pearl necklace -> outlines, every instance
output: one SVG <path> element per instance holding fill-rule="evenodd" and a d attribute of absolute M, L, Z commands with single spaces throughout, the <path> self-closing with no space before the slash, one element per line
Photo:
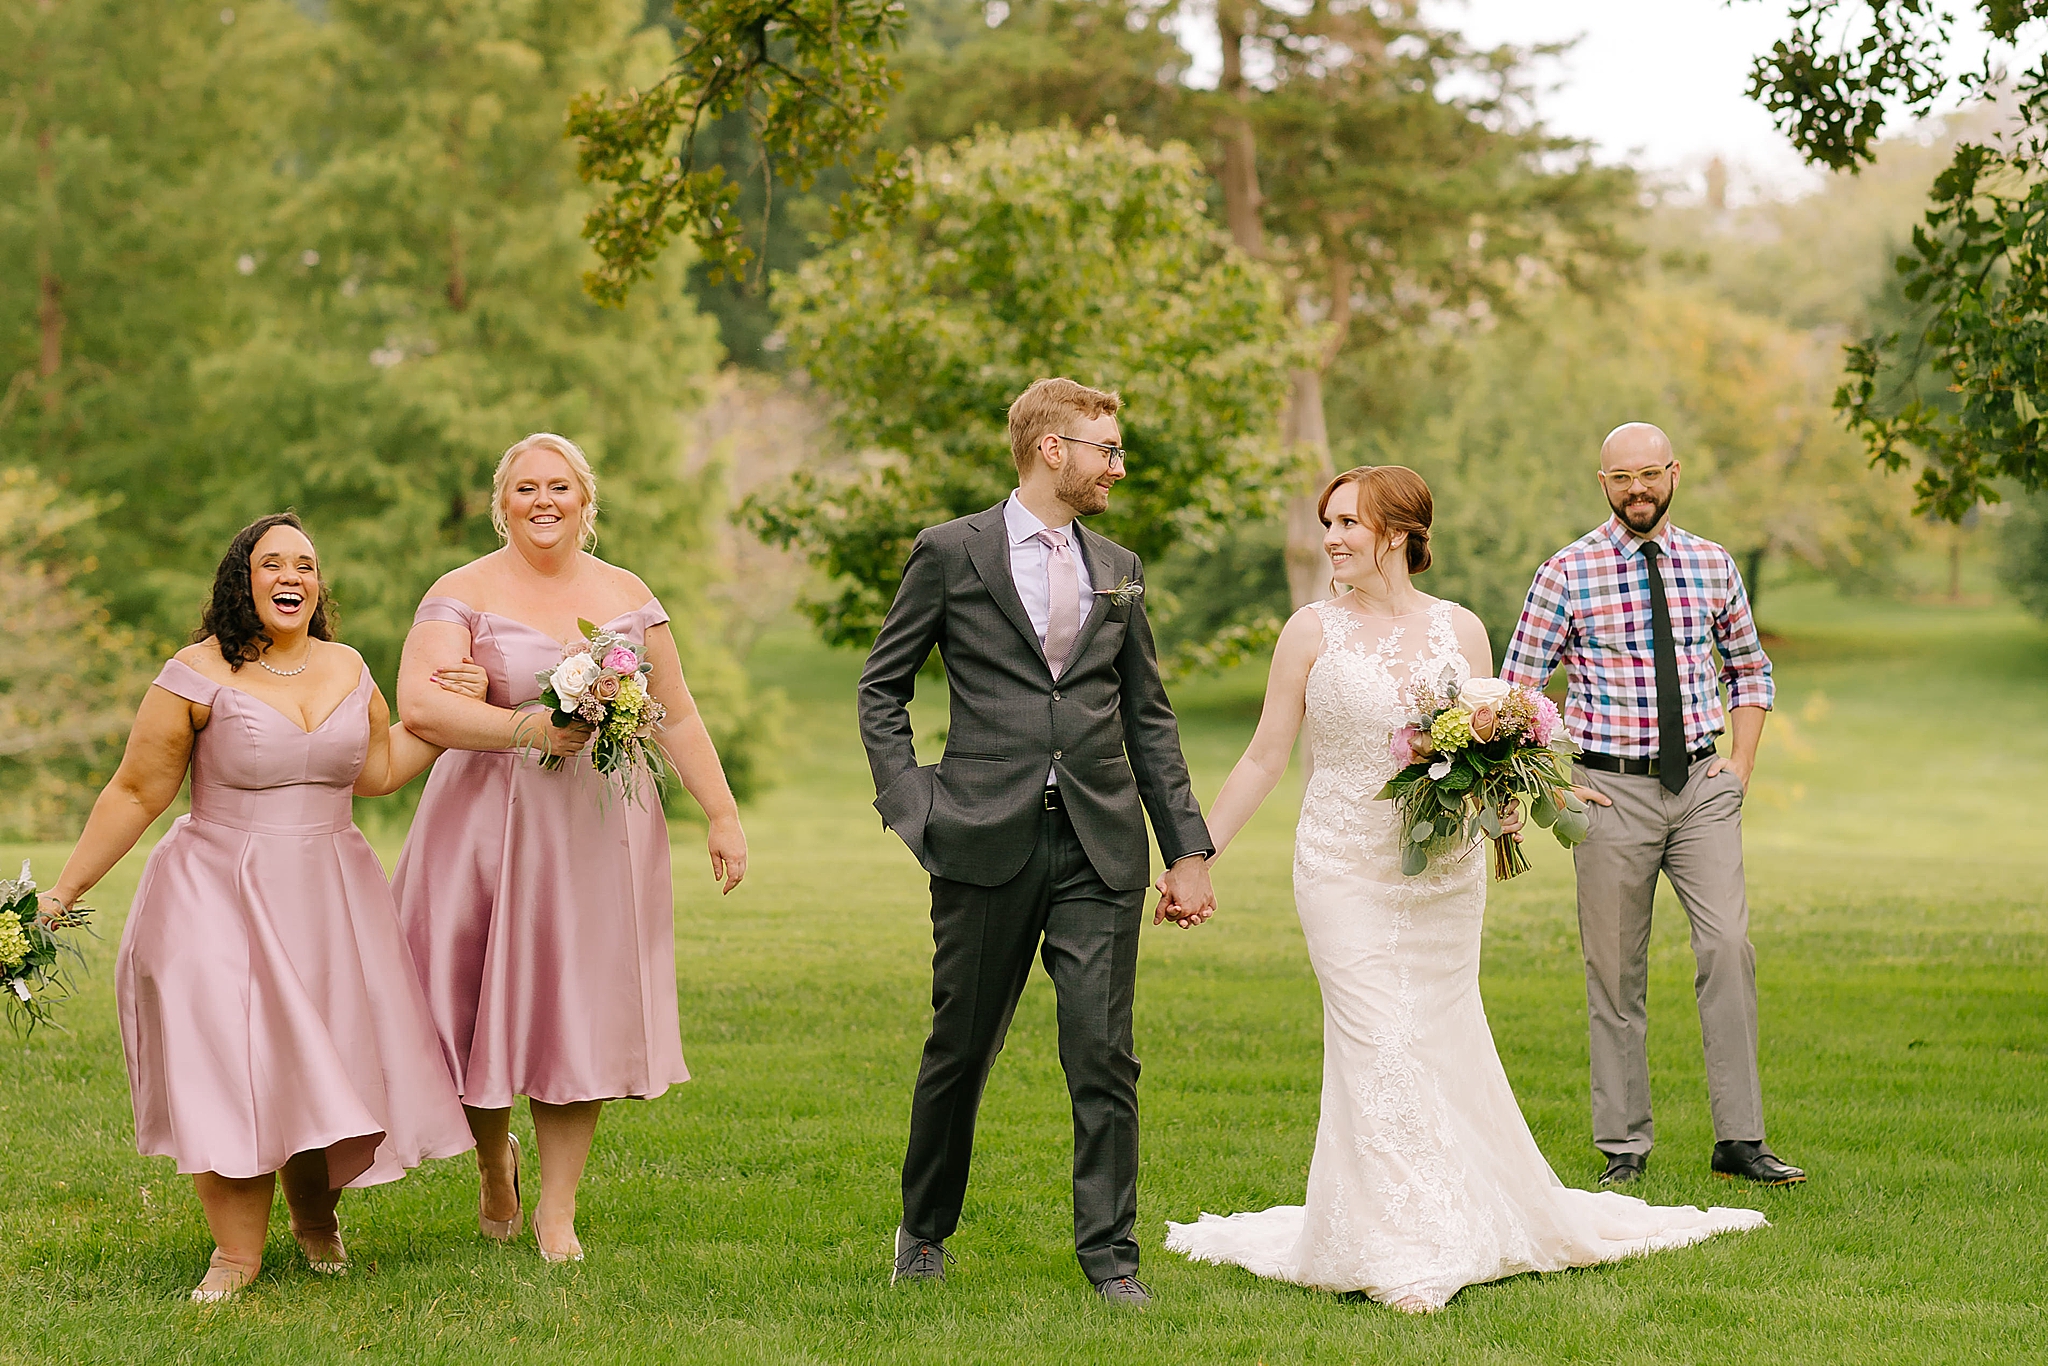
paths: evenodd
<path fill-rule="evenodd" d="M 296 676 L 302 673 L 309 667 L 311 660 L 311 651 L 309 647 L 305 662 L 296 668 L 289 670 L 284 670 L 271 666 L 260 654 L 256 662 L 262 667 L 277 676 L 284 677 Z"/>

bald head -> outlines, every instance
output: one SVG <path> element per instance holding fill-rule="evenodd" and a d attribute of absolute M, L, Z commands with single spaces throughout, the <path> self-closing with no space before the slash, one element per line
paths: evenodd
<path fill-rule="evenodd" d="M 1639 468 L 1651 465 L 1668 463 L 1675 458 L 1674 448 L 1668 437 L 1660 428 L 1648 423 L 1630 422 L 1617 427 L 1607 435 L 1601 448 L 1601 467 L 1606 470 Z"/>
<path fill-rule="evenodd" d="M 1612 430 L 1601 447 L 1600 480 L 1611 508 L 1638 537 L 1660 535 L 1680 475 L 1672 443 L 1661 429 L 1648 423 L 1628 422 Z"/>

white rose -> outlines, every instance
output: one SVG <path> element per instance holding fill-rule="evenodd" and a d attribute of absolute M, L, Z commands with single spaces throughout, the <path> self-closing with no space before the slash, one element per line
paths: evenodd
<path fill-rule="evenodd" d="M 1474 678 L 1465 683 L 1459 694 L 1459 702 L 1468 709 L 1475 711 L 1482 707 L 1497 709 L 1509 696 L 1512 685 L 1497 678 Z"/>
<path fill-rule="evenodd" d="M 600 665 L 586 653 L 577 655 L 563 661 L 552 674 L 550 681 L 559 699 L 566 705 L 572 707 L 602 671 Z"/>

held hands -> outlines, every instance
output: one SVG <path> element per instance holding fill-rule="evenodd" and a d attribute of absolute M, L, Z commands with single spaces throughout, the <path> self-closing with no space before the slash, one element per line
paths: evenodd
<path fill-rule="evenodd" d="M 1157 885 L 1161 898 L 1155 910 L 1155 926 L 1170 918 L 1181 929 L 1190 929 L 1203 923 L 1215 912 L 1216 904 L 1208 867 L 1209 859 L 1200 855 L 1191 855 L 1176 862 L 1163 876 Z"/>

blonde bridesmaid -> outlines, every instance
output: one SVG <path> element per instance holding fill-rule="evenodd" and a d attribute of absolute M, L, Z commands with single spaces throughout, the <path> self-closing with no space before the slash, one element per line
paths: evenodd
<path fill-rule="evenodd" d="M 537 757 L 576 751 L 590 735 L 584 725 L 556 730 L 538 703 L 537 671 L 555 668 L 584 618 L 645 644 L 652 693 L 668 713 L 659 741 L 684 785 L 708 815 L 711 875 L 730 893 L 746 873 L 746 842 L 733 796 L 689 691 L 665 610 L 636 575 L 590 555 L 597 515 L 597 485 L 583 452 L 565 437 L 539 433 L 511 446 L 496 468 L 491 509 L 504 547 L 446 575 L 421 602 L 398 681 L 401 707 L 422 736 L 449 749 L 434 768 L 394 878 L 399 910 L 450 1070 L 476 1139 L 480 1174 L 479 1229 L 485 1236 L 507 1241 L 521 1230 L 520 1152 L 507 1127 L 515 1096 L 529 1097 L 542 1179 L 533 1222 L 541 1256 L 555 1262 L 582 1258 L 575 1222 L 577 1191 L 604 1101 L 652 1097 L 687 1079 L 678 1023 L 668 827 L 652 793 L 631 801 L 582 759 L 545 771 Z M 488 696 L 476 701 L 435 686 L 431 675 L 471 656 L 488 672 Z"/>

